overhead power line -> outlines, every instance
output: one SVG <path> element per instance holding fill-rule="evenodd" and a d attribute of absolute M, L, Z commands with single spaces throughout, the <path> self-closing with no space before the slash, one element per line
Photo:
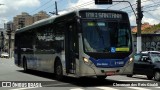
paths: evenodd
<path fill-rule="evenodd" d="M 50 5 L 44 9 L 43 8 L 44 11 L 51 7 L 55 6 L 55 3 L 54 3 Z"/>
<path fill-rule="evenodd" d="M 112 5 L 112 6 L 106 8 L 108 9 L 112 7 L 121 3 L 122 2 L 118 2 L 118 3 Z"/>
<path fill-rule="evenodd" d="M 130 5 L 123 8 L 119 9 L 120 10 L 126 9 L 130 7 L 130 6 Z M 152 0 L 146 0 L 141 2 L 142 3 L 147 2 Z M 134 4 L 131 5 L 134 6 L 138 4 L 136 3 Z"/>
<path fill-rule="evenodd" d="M 41 6 L 30 12 L 32 13 L 38 10 L 52 1 L 53 0 L 50 0 L 48 1 Z"/>
<path fill-rule="evenodd" d="M 144 12 L 148 12 L 153 11 L 160 10 L 160 7 L 159 9 L 155 9 L 149 10 L 144 11 Z"/>
<path fill-rule="evenodd" d="M 60 11 L 65 11 L 66 9 L 66 11 L 71 10 L 72 10 L 82 7 L 92 4 L 94 1 L 91 1 L 84 3 L 76 6 L 65 9 L 59 10 Z"/>
<path fill-rule="evenodd" d="M 156 4 L 151 4 L 143 7 L 144 9 L 147 8 L 155 7 L 160 6 L 160 3 L 159 5 L 160 2 L 157 2 L 159 4 L 154 3 Z"/>
<path fill-rule="evenodd" d="M 151 1 L 155 3 L 155 4 L 159 2 L 155 2 L 154 0 Z M 160 4 L 157 5 L 160 6 Z"/>
<path fill-rule="evenodd" d="M 154 16 L 150 13 L 148 12 L 144 12 L 148 14 L 157 20 L 159 20 L 160 22 L 160 19 Z"/>

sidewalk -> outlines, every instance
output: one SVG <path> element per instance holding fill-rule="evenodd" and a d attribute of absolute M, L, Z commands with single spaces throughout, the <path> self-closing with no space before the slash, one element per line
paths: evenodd
<path fill-rule="evenodd" d="M 10 57 L 12 58 L 0 58 L 0 60 L 14 60 L 14 57 Z"/>

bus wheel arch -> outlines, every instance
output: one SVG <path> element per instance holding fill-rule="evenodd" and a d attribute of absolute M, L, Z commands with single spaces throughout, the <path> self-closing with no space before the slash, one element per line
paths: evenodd
<path fill-rule="evenodd" d="M 62 80 L 63 76 L 63 69 L 61 61 L 59 57 L 56 57 L 54 65 L 54 72 L 56 79 L 61 80 Z"/>
<path fill-rule="evenodd" d="M 23 56 L 23 67 L 25 72 L 27 72 L 28 68 L 27 70 L 27 60 L 25 56 Z"/>

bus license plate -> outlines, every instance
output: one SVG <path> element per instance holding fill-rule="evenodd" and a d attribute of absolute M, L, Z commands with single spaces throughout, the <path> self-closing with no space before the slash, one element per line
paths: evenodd
<path fill-rule="evenodd" d="M 107 71 L 105 74 L 109 76 L 114 75 L 115 75 L 115 71 Z"/>

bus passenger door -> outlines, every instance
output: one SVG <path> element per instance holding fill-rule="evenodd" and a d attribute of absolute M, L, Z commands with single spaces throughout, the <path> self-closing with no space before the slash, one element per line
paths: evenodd
<path fill-rule="evenodd" d="M 67 24 L 67 30 L 65 32 L 66 36 L 65 34 L 65 51 L 66 65 L 66 73 L 71 73 L 72 74 L 76 73 L 76 58 L 78 58 L 78 34 L 76 28 L 76 24 L 72 22 L 72 23 Z"/>

